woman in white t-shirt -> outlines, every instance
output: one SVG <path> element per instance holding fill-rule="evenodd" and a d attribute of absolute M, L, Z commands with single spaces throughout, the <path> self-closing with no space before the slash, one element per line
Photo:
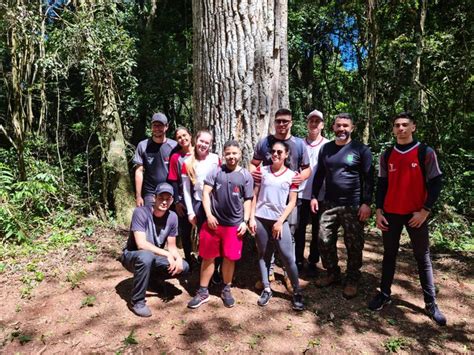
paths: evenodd
<path fill-rule="evenodd" d="M 275 142 L 271 149 L 272 165 L 260 167 L 262 177 L 260 185 L 255 187 L 251 217 L 249 221 L 249 226 L 251 233 L 256 235 L 256 242 L 259 254 L 259 267 L 264 288 L 258 300 L 258 305 L 263 306 L 267 305 L 272 296 L 268 274 L 274 249 L 277 249 L 290 279 L 294 290 L 292 304 L 294 310 L 302 311 L 304 307 L 299 285 L 298 272 L 295 262 L 292 237 L 287 219 L 296 204 L 297 198 L 298 186 L 292 183 L 292 179 L 297 173 L 289 169 L 289 146 L 284 142 Z"/>
<path fill-rule="evenodd" d="M 204 184 L 204 180 L 209 172 L 213 170 L 215 167 L 220 166 L 220 160 L 217 154 L 210 153 L 210 149 L 212 144 L 213 138 L 212 134 L 206 130 L 200 130 L 197 134 L 195 140 L 194 154 L 185 161 L 182 167 L 182 175 L 184 198 L 189 221 L 193 226 L 200 228 L 205 219 L 204 211 L 202 208 L 202 195 Z"/>

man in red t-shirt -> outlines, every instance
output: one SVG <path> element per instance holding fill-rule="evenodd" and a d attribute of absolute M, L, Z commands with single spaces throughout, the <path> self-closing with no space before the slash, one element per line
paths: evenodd
<path fill-rule="evenodd" d="M 378 179 L 376 199 L 376 225 L 382 232 L 384 253 L 380 291 L 369 303 L 369 310 L 381 310 L 384 305 L 391 303 L 391 287 L 395 272 L 396 259 L 399 247 L 400 236 L 404 225 L 409 235 L 415 258 L 417 262 L 419 275 L 424 297 L 426 313 L 439 325 L 446 325 L 446 318 L 439 310 L 435 300 L 435 291 L 431 258 L 429 248 L 429 238 L 427 220 L 432 208 L 438 197 L 441 190 L 441 175 L 435 151 L 415 140 L 413 136 L 416 126 L 412 115 L 404 112 L 397 115 L 393 121 L 393 132 L 396 138 L 396 145 L 380 156 L 380 167 Z"/>

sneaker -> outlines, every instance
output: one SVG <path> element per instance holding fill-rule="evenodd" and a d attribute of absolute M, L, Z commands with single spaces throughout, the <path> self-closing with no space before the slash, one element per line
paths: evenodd
<path fill-rule="evenodd" d="M 348 280 L 345 285 L 345 286 L 343 290 L 343 297 L 347 299 L 351 299 L 355 297 L 356 297 L 358 290 L 358 283 L 355 281 Z"/>
<path fill-rule="evenodd" d="M 326 287 L 339 281 L 340 279 L 340 274 L 338 273 L 329 273 L 322 277 L 321 277 L 315 281 L 315 285 L 318 287 Z"/>
<path fill-rule="evenodd" d="M 258 305 L 261 306 L 266 306 L 269 302 L 273 294 L 271 290 L 269 291 L 268 291 L 264 289 L 261 294 L 257 302 Z"/>
<path fill-rule="evenodd" d="M 199 307 L 204 303 L 208 302 L 210 298 L 209 293 L 208 291 L 204 291 L 200 289 L 199 289 L 196 294 L 188 303 L 187 307 L 193 309 L 195 309 Z"/>
<path fill-rule="evenodd" d="M 303 298 L 301 294 L 297 293 L 293 295 L 292 304 L 292 306 L 293 310 L 298 311 L 303 311 L 304 309 Z"/>
<path fill-rule="evenodd" d="M 387 295 L 382 292 L 378 292 L 376 296 L 369 302 L 368 307 L 369 309 L 373 311 L 377 311 L 381 310 L 384 306 L 391 303 L 392 301 L 391 296 Z"/>
<path fill-rule="evenodd" d="M 133 305 L 132 305 L 131 309 L 137 316 L 144 317 L 150 317 L 152 314 L 149 308 L 146 304 L 145 301 L 140 301 Z"/>
<path fill-rule="evenodd" d="M 221 293 L 221 299 L 222 299 L 225 306 L 229 308 L 230 308 L 234 307 L 235 303 L 235 300 L 232 295 L 231 291 L 231 287 L 230 285 L 226 285 L 223 289 Z"/>
<path fill-rule="evenodd" d="M 440 326 L 445 326 L 447 322 L 447 321 L 446 317 L 442 314 L 437 305 L 434 301 L 433 303 L 427 304 L 426 303 L 425 310 L 426 314 L 432 319 Z"/>

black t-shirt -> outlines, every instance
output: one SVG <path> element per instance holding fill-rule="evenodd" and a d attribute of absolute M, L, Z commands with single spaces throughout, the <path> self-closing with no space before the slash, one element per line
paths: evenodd
<path fill-rule="evenodd" d="M 324 180 L 326 184 L 326 189 L 324 200 L 342 206 L 359 206 L 364 203 L 370 204 L 372 199 L 374 180 L 372 166 L 372 155 L 369 147 L 354 140 L 343 146 L 337 145 L 333 140 L 324 145 L 320 150 L 315 178 L 313 184 L 313 191 L 312 196 L 317 196 Z"/>

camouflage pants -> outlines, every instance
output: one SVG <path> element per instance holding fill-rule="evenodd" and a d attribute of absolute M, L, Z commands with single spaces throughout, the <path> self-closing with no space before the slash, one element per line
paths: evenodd
<path fill-rule="evenodd" d="M 340 269 L 338 265 L 337 244 L 338 230 L 341 225 L 344 231 L 344 241 L 347 252 L 347 278 L 356 281 L 360 278 L 360 269 L 362 265 L 362 255 L 364 244 L 364 234 L 363 225 L 358 218 L 358 207 L 354 206 L 334 206 L 324 201 L 320 222 L 319 239 L 319 248 L 323 267 L 330 273 L 339 273 Z"/>

